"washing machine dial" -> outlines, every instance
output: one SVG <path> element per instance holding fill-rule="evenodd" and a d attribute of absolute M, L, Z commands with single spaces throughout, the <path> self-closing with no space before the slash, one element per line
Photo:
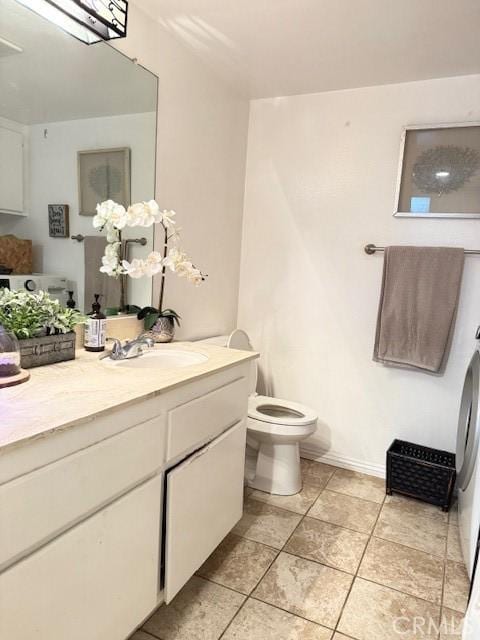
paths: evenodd
<path fill-rule="evenodd" d="M 27 280 L 26 280 L 24 284 L 25 289 L 30 292 L 34 292 L 36 290 L 37 286 L 35 281 L 31 279 Z"/>

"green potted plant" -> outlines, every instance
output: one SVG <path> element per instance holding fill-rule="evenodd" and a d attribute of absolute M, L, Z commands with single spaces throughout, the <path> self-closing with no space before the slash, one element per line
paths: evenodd
<path fill-rule="evenodd" d="M 132 278 L 151 277 L 161 274 L 159 303 L 158 307 L 145 307 L 139 311 L 137 317 L 144 320 L 144 325 L 149 335 L 157 342 L 170 342 L 174 337 L 175 325 L 179 326 L 181 317 L 173 309 L 163 309 L 166 270 L 169 269 L 180 277 L 184 277 L 197 287 L 207 278 L 189 259 L 186 254 L 178 245 L 179 235 L 174 218 L 175 211 L 160 210 L 158 205 L 154 200 L 132 204 L 127 209 L 111 200 L 97 204 L 97 213 L 93 220 L 93 226 L 107 234 L 107 244 L 100 271 L 112 277 L 123 278 L 127 276 Z M 134 259 L 130 262 L 123 259 L 121 233 L 125 227 L 147 227 L 160 223 L 164 230 L 164 243 L 163 254 L 157 251 L 151 251 L 145 259 Z M 174 245 L 169 249 L 169 241 L 173 241 Z"/>
<path fill-rule="evenodd" d="M 74 359 L 76 335 L 73 328 L 85 319 L 78 311 L 63 307 L 58 300 L 54 299 L 46 292 L 12 291 L 6 288 L 0 288 L 0 324 L 9 332 L 13 333 L 19 341 L 22 368 L 29 368 Z"/>

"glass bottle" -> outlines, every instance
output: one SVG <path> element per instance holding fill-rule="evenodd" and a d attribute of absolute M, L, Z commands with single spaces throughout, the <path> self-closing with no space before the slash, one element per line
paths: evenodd
<path fill-rule="evenodd" d="M 0 377 L 10 377 L 19 374 L 21 370 L 20 363 L 20 348 L 19 343 L 16 337 L 13 333 L 9 332 L 0 324 Z"/>

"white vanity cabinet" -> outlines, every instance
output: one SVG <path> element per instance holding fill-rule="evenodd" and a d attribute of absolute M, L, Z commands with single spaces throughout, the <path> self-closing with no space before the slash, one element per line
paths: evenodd
<path fill-rule="evenodd" d="M 23 449 L 15 450 L 15 464 L 6 465 L 0 479 L 0 640 L 126 640 L 162 601 L 170 601 L 242 516 L 248 383 L 248 364 L 242 363 L 185 383 L 156 396 L 28 443 Z M 15 476 L 5 479 L 5 469 Z"/>

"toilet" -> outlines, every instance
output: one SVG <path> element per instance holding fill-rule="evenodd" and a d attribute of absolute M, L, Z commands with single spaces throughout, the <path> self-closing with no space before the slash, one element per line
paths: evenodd
<path fill-rule="evenodd" d="M 257 360 L 251 363 L 249 407 L 248 405 L 246 468 L 246 483 L 249 487 L 273 494 L 282 495 L 292 495 L 299 492 L 302 487 L 299 447 L 299 443 L 316 432 L 318 415 L 312 409 L 295 402 L 260 395 L 256 393 L 257 377 Z M 230 336 L 218 336 L 203 341 L 225 347 L 249 351 L 253 350 L 247 332 L 237 328 Z"/>

